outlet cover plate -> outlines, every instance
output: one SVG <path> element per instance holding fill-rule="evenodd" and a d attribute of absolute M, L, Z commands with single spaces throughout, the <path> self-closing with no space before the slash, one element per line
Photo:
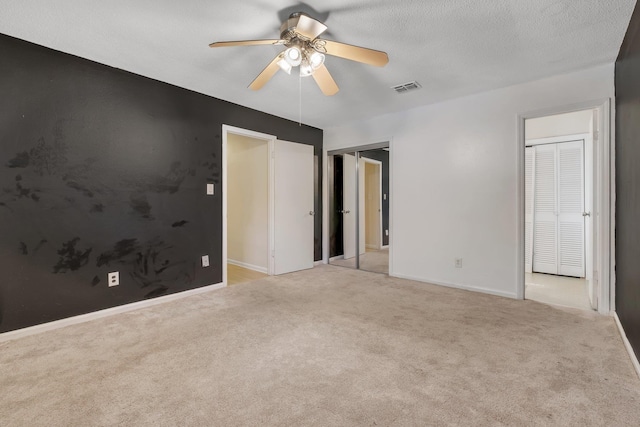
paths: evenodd
<path fill-rule="evenodd" d="M 110 287 L 119 285 L 119 272 L 112 272 L 108 273 L 108 286 Z"/>
<path fill-rule="evenodd" d="M 202 267 L 209 267 L 210 263 L 209 262 L 209 256 L 207 255 L 203 255 L 202 258 Z"/>

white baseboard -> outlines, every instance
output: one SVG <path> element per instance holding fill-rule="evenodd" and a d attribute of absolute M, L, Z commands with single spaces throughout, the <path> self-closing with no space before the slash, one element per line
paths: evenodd
<path fill-rule="evenodd" d="M 314 264 L 314 266 L 318 266 L 320 265 L 327 264 L 323 261 L 325 260 L 318 260 L 320 261 L 315 261 Z"/>
<path fill-rule="evenodd" d="M 329 262 L 336 261 L 336 260 L 340 260 L 344 259 L 344 255 L 338 255 L 340 256 L 331 257 L 329 260 Z"/>
<path fill-rule="evenodd" d="M 0 342 L 4 342 L 37 334 L 93 320 L 111 316 L 157 305 L 199 294 L 209 292 L 226 287 L 222 282 L 217 284 L 210 285 L 159 297 L 105 309 L 94 312 L 71 317 L 11 331 L 0 334 Z"/>
<path fill-rule="evenodd" d="M 616 312 L 613 312 L 613 316 L 624 344 L 626 348 L 632 363 L 634 367 L 639 378 L 640 378 L 640 363 L 627 337 L 623 327 L 618 316 Z"/>
<path fill-rule="evenodd" d="M 380 246 L 376 245 L 368 244 L 366 244 L 366 248 L 371 249 L 380 250 Z"/>
<path fill-rule="evenodd" d="M 268 274 L 268 268 L 258 266 L 238 261 L 230 259 L 227 259 L 227 263 L 247 269 L 265 274 Z"/>
<path fill-rule="evenodd" d="M 389 245 L 382 245 L 381 248 L 382 250 L 390 248 L 389 247 Z"/>
<path fill-rule="evenodd" d="M 504 292 L 483 288 L 473 287 L 464 285 L 448 283 L 439 281 L 435 281 L 427 279 L 414 277 L 402 274 L 390 273 L 390 277 L 394 277 L 398 278 L 411 280 L 444 287 L 452 288 L 482 293 L 503 297 L 513 299 L 518 299 L 515 293 Z"/>

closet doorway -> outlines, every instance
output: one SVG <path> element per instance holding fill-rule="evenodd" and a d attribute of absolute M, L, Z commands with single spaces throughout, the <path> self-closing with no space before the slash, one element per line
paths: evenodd
<path fill-rule="evenodd" d="M 390 152 L 388 142 L 364 147 L 359 147 L 359 151 L 339 150 L 328 153 L 329 226 L 329 264 L 353 268 L 389 275 L 390 195 Z"/>
<path fill-rule="evenodd" d="M 524 232 L 525 298 L 551 304 L 587 310 L 597 309 L 597 289 L 593 275 L 594 240 L 595 236 L 593 216 L 594 208 L 594 136 L 597 131 L 597 110 L 585 110 L 564 114 L 525 120 L 525 217 Z"/>

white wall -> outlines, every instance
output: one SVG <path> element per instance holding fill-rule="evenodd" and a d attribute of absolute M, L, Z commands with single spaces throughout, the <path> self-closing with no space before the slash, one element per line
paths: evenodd
<path fill-rule="evenodd" d="M 525 135 L 526 140 L 588 133 L 592 132 L 593 109 L 575 112 L 555 115 L 526 120 Z"/>
<path fill-rule="evenodd" d="M 614 65 L 608 64 L 572 74 L 563 75 L 388 115 L 340 127 L 324 129 L 325 148 L 329 150 L 391 140 L 391 261 L 390 270 L 392 275 L 513 297 L 517 296 L 518 181 L 517 168 L 519 159 L 517 150 L 518 114 L 614 97 Z M 454 269 L 454 258 L 463 258 L 463 269 Z"/>
<path fill-rule="evenodd" d="M 268 272 L 268 145 L 267 141 L 242 136 L 229 133 L 227 141 L 227 192 L 228 214 L 227 224 L 228 236 L 228 259 L 230 263 L 235 263 L 264 272 Z"/>

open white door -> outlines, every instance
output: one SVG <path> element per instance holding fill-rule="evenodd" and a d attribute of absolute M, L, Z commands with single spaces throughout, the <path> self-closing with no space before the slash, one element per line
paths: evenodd
<path fill-rule="evenodd" d="M 314 187 L 314 167 L 313 146 L 278 140 L 274 144 L 274 246 L 273 250 L 274 260 L 274 271 L 276 275 L 312 268 L 314 263 Z"/>
<path fill-rule="evenodd" d="M 534 191 L 535 202 L 534 207 L 534 214 L 535 220 L 534 224 L 533 261 L 533 272 L 553 274 L 558 274 L 557 261 L 557 209 L 556 148 L 555 144 L 535 146 Z"/>
<path fill-rule="evenodd" d="M 526 147 L 525 150 L 525 273 L 532 273 L 533 232 L 534 216 L 534 180 L 535 158 L 535 147 Z"/>
<path fill-rule="evenodd" d="M 355 239 L 356 221 L 356 161 L 354 155 L 344 154 L 343 160 L 343 243 L 344 259 L 349 259 L 355 257 L 356 245 Z"/>

